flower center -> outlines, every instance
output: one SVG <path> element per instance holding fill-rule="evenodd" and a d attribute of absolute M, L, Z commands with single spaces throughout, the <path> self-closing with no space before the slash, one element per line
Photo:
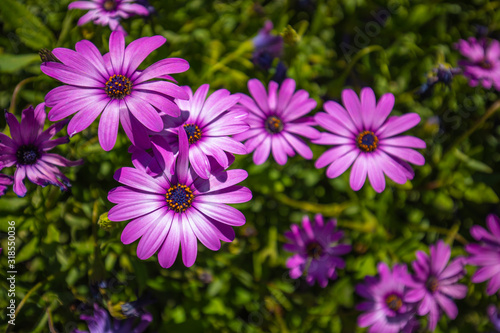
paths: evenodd
<path fill-rule="evenodd" d="M 116 75 L 111 76 L 107 82 L 106 81 L 105 90 L 108 96 L 112 98 L 123 99 L 125 96 L 130 94 L 132 85 L 130 80 L 126 77 L 122 75 L 118 75 L 114 74 Z"/>
<path fill-rule="evenodd" d="M 189 143 L 192 144 L 196 142 L 201 139 L 201 131 L 197 125 L 191 124 L 185 124 L 184 127 L 184 129 L 188 136 Z"/>
<path fill-rule="evenodd" d="M 16 154 L 17 160 L 19 164 L 24 165 L 30 165 L 35 164 L 38 159 L 40 156 L 38 149 L 38 148 L 33 145 L 24 145 L 20 147 L 19 147 Z"/>
<path fill-rule="evenodd" d="M 493 67 L 491 62 L 485 58 L 481 60 L 478 64 L 478 65 L 484 69 L 491 69 Z"/>
<path fill-rule="evenodd" d="M 184 212 L 191 207 L 194 197 L 192 190 L 186 185 L 179 184 L 173 186 L 169 188 L 166 194 L 166 201 L 170 209 L 176 211 L 174 212 L 180 213 Z"/>
<path fill-rule="evenodd" d="M 429 278 L 426 285 L 428 290 L 432 292 L 432 293 L 436 292 L 439 286 L 439 282 L 437 278 L 433 276 Z"/>
<path fill-rule="evenodd" d="M 398 311 L 402 306 L 403 305 L 402 300 L 400 297 L 394 294 L 390 294 L 390 295 L 386 297 L 386 303 L 389 308 L 394 311 Z"/>
<path fill-rule="evenodd" d="M 314 241 L 313 241 L 309 243 L 306 248 L 307 254 L 308 256 L 313 258 L 316 259 L 320 258 L 323 253 L 323 248 L 318 242 Z"/>
<path fill-rule="evenodd" d="M 378 141 L 379 141 L 376 135 L 371 131 L 362 131 L 364 132 L 360 133 L 357 139 L 357 144 L 360 149 L 365 152 L 371 152 L 377 149 Z"/>
<path fill-rule="evenodd" d="M 270 116 L 266 121 L 265 126 L 266 130 L 270 133 L 272 134 L 276 134 L 282 131 L 283 129 L 283 124 L 281 120 L 278 117 L 274 116 Z"/>
<path fill-rule="evenodd" d="M 112 11 L 116 9 L 117 5 L 115 0 L 106 0 L 103 5 L 104 9 L 107 11 Z"/>

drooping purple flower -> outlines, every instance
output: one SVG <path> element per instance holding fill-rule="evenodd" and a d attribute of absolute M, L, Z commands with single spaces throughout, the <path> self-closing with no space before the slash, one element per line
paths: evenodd
<path fill-rule="evenodd" d="M 234 107 L 240 98 L 236 95 L 232 95 L 225 89 L 218 89 L 207 98 L 209 84 L 203 84 L 194 94 L 189 87 L 183 87 L 189 96 L 189 100 L 175 100 L 181 111 L 181 115 L 175 119 L 169 116 L 163 116 L 164 130 L 158 134 L 154 133 L 152 140 L 153 145 L 162 147 L 171 146 L 174 151 L 178 151 L 178 132 L 180 128 L 187 133 L 189 144 L 189 161 L 192 168 L 200 177 L 208 179 L 210 175 L 210 164 L 207 156 L 212 156 L 217 162 L 221 166 L 225 169 L 229 166 L 228 154 L 247 154 L 244 144 L 228 136 L 246 132 L 249 127 L 245 121 L 248 115 L 247 111 L 240 107 Z M 158 152 L 157 148 L 152 152 Z"/>
<path fill-rule="evenodd" d="M 385 263 L 379 263 L 377 267 L 380 277 L 375 277 L 369 276 L 365 277 L 364 283 L 356 285 L 356 292 L 367 300 L 357 305 L 356 309 L 365 312 L 358 317 L 358 326 L 362 327 L 366 327 L 370 326 L 369 333 L 396 333 L 400 332 L 411 333 L 416 326 L 414 319 L 415 310 L 413 306 L 405 301 L 405 295 L 407 291 L 407 283 L 411 278 L 407 271 L 406 265 L 394 265 L 392 272 Z"/>
<path fill-rule="evenodd" d="M 249 153 L 255 150 L 253 160 L 255 164 L 261 164 L 265 162 L 271 152 L 277 163 L 283 165 L 287 163 L 287 156 L 294 156 L 296 152 L 306 159 L 312 159 L 313 155 L 311 149 L 302 140 L 299 136 L 303 136 L 309 139 L 319 138 L 320 132 L 312 127 L 316 124 L 311 117 L 303 117 L 316 107 L 316 101 L 304 90 L 295 91 L 295 81 L 287 78 L 280 87 L 274 80 L 269 83 L 269 95 L 261 82 L 255 78 L 248 81 L 248 88 L 253 98 L 241 93 L 239 103 L 250 112 L 247 121 L 250 126 L 248 131 L 234 136 L 235 140 L 245 141 L 245 146 Z"/>
<path fill-rule="evenodd" d="M 79 19 L 78 24 L 80 26 L 85 24 L 90 21 L 91 21 L 95 24 L 103 26 L 109 26 L 112 31 L 118 31 L 125 32 L 123 28 L 120 24 L 121 19 L 126 19 L 135 15 L 144 16 L 148 16 L 150 13 L 149 9 L 133 0 L 78 0 L 80 1 L 75 1 L 69 4 L 68 9 L 77 9 L 88 10 L 88 12 Z"/>
<path fill-rule="evenodd" d="M 173 99 L 188 99 L 187 93 L 174 83 L 158 79 L 174 80 L 168 74 L 185 72 L 190 66 L 184 59 L 170 58 L 160 60 L 142 71 L 136 70 L 142 61 L 153 51 L 165 43 L 166 39 L 161 36 L 145 37 L 135 40 L 126 47 L 123 33 L 115 31 L 111 35 L 109 44 L 110 52 L 102 56 L 94 44 L 86 40 L 76 43 L 76 51 L 63 48 L 56 48 L 52 52 L 63 63 L 45 62 L 41 65 L 41 70 L 46 74 L 66 84 L 50 91 L 45 98 L 48 107 L 52 107 L 49 113 L 49 119 L 54 122 L 76 113 L 68 125 L 68 134 L 71 136 L 87 128 L 100 115 L 98 134 L 101 147 L 108 152 L 115 145 L 119 122 L 133 144 L 148 149 L 150 145 L 147 129 L 157 133 L 163 129 L 161 115 L 166 114 L 176 117 L 181 114 Z"/>
<path fill-rule="evenodd" d="M 337 243 L 343 236 L 343 231 L 336 231 L 336 220 L 332 219 L 325 224 L 322 215 L 317 214 L 312 225 L 308 216 L 304 216 L 302 223 L 302 228 L 294 224 L 291 227 L 291 231 L 286 232 L 285 236 L 291 242 L 284 245 L 284 249 L 295 254 L 287 260 L 286 266 L 290 269 L 290 276 L 295 279 L 300 278 L 306 271 L 307 275 L 306 280 L 312 286 L 316 280 L 321 287 L 326 287 L 329 279 L 337 279 L 336 268 L 345 268 L 345 261 L 339 257 L 346 254 L 351 251 L 351 245 Z"/>
<path fill-rule="evenodd" d="M 160 163 L 163 174 L 155 178 L 148 174 L 139 161 L 135 161 L 136 168 L 123 167 L 115 173 L 115 179 L 124 185 L 111 190 L 107 200 L 117 204 L 109 211 L 108 218 L 112 221 L 131 220 L 122 232 L 121 240 L 125 244 L 129 244 L 141 238 L 137 248 L 137 256 L 143 260 L 149 258 L 157 251 L 160 265 L 166 268 L 170 267 L 176 259 L 180 244 L 182 248 L 183 263 L 188 267 L 194 264 L 197 254 L 197 239 L 210 250 L 220 250 L 220 240 L 231 242 L 235 236 L 232 226 L 242 226 L 245 222 L 245 217 L 241 212 L 225 204 L 248 202 L 251 198 L 251 193 L 248 188 L 236 185 L 247 177 L 247 172 L 243 170 L 223 170 L 214 159 L 210 156 L 212 175 L 208 180 L 198 177 L 188 165 L 188 155 L 189 143 L 186 131 L 179 131 L 179 154 L 175 163 L 175 174 L 170 173 L 174 159 L 173 155 L 164 149 Z"/>
<path fill-rule="evenodd" d="M 5 195 L 6 191 L 8 187 L 9 186 L 13 184 L 13 180 L 12 177 L 2 174 L 0 174 L 0 197 L 4 195 Z M 0 142 L 0 148 L 1 146 L 1 140 Z"/>
<path fill-rule="evenodd" d="M 405 301 L 412 303 L 418 302 L 418 306 L 417 311 L 420 316 L 424 316 L 428 314 L 428 329 L 434 332 L 442 310 L 451 319 L 455 319 L 458 314 L 458 309 L 452 299 L 461 299 L 465 297 L 467 293 L 467 287 L 456 282 L 465 275 L 464 262 L 463 258 L 456 258 L 448 265 L 450 259 L 451 251 L 450 247 L 441 240 L 435 245 L 430 245 L 430 256 L 421 251 L 417 251 L 416 256 L 418 260 L 411 262 L 415 273 L 412 278 L 408 283 L 409 290 L 405 297 Z"/>
<path fill-rule="evenodd" d="M 468 264 L 478 266 L 480 267 L 471 278 L 472 283 L 480 283 L 489 280 L 489 282 L 486 290 L 488 295 L 494 295 L 500 288 L 500 218 L 495 215 L 491 214 L 487 216 L 486 222 L 489 232 L 482 227 L 478 225 L 473 226 L 470 230 L 472 237 L 479 242 L 466 245 L 465 249 L 469 254 L 467 262 Z"/>
<path fill-rule="evenodd" d="M 151 322 L 153 318 L 151 314 L 147 312 L 143 312 L 139 314 L 139 321 L 137 325 L 133 326 L 137 318 L 133 317 L 122 320 L 112 318 L 105 309 L 100 308 L 95 302 L 93 315 L 82 314 L 79 319 L 86 321 L 89 331 L 74 330 L 73 333 L 141 333 L 145 331 Z"/>
<path fill-rule="evenodd" d="M 45 108 L 45 104 L 41 103 L 35 109 L 31 106 L 22 111 L 21 124 L 14 115 L 8 112 L 5 113 L 6 120 L 10 130 L 11 138 L 0 132 L 0 168 L 15 166 L 16 168 L 14 175 L 14 191 L 19 197 L 23 197 L 28 193 L 23 181 L 26 177 L 33 183 L 43 187 L 49 184 L 59 186 L 62 190 L 66 190 L 71 186 L 68 179 L 57 167 L 68 167 L 82 164 L 83 160 L 75 161 L 71 161 L 59 155 L 53 153 L 49 153 L 50 150 L 61 144 L 69 143 L 68 135 L 63 137 L 51 140 L 68 122 L 61 122 L 54 124 L 44 131 L 43 130 L 46 117 Z M 0 181 L 0 185 L 9 185 L 9 180 L 4 175 Z"/>
<path fill-rule="evenodd" d="M 411 148 L 426 148 L 424 140 L 411 136 L 396 136 L 401 133 L 416 126 L 420 121 L 419 115 L 415 113 L 410 113 L 400 116 L 388 117 L 394 106 L 394 96 L 390 93 L 384 94 L 377 104 L 374 92 L 371 88 L 363 88 L 359 98 L 353 90 L 347 89 L 342 92 L 342 100 L 345 108 L 333 101 L 329 101 L 324 104 L 325 111 L 315 114 L 315 121 L 329 132 L 322 132 L 320 137 L 312 142 L 317 144 L 334 146 L 319 157 L 315 164 L 316 168 L 322 168 L 329 165 L 325 174 L 330 178 L 335 178 L 341 175 L 353 164 L 350 176 L 350 187 L 357 192 L 364 185 L 367 175 L 374 190 L 380 193 L 385 189 L 385 179 L 384 174 L 398 184 L 403 184 L 409 179 L 413 179 L 414 173 L 411 167 L 406 161 L 418 165 L 423 165 L 425 161 L 424 156 Z"/>
<path fill-rule="evenodd" d="M 253 40 L 254 48 L 254 52 L 252 58 L 253 63 L 265 70 L 269 70 L 271 68 L 273 60 L 281 57 L 283 49 L 283 38 L 279 35 L 272 35 L 271 32 L 273 28 L 273 23 L 270 21 L 266 21 L 264 27 L 260 30 L 258 34 Z"/>
<path fill-rule="evenodd" d="M 460 40 L 455 46 L 462 55 L 469 59 L 465 60 L 459 61 L 459 65 L 463 67 L 463 73 L 469 80 L 469 85 L 474 87 L 480 84 L 485 88 L 490 89 L 493 85 L 496 90 L 500 90 L 500 42 L 496 40 L 492 40 L 484 38 L 478 39 L 471 37 L 466 40 Z"/>
<path fill-rule="evenodd" d="M 487 311 L 489 318 L 492 324 L 497 332 L 500 332 L 500 315 L 498 307 L 492 304 L 488 306 Z"/>

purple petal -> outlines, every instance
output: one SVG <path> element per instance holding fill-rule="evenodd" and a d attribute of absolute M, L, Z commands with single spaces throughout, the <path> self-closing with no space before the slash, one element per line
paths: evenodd
<path fill-rule="evenodd" d="M 112 67 L 115 74 L 124 74 L 123 68 L 122 70 L 123 66 L 125 51 L 125 37 L 123 32 L 117 31 L 112 31 L 109 41 L 110 58 Z"/>
<path fill-rule="evenodd" d="M 180 240 L 181 227 L 180 214 L 174 214 L 172 225 L 168 234 L 158 254 L 158 258 L 160 265 L 164 268 L 168 268 L 172 266 L 177 256 L 179 250 Z"/>
<path fill-rule="evenodd" d="M 133 41 L 126 47 L 125 52 L 123 66 L 123 74 L 128 77 L 132 75 L 149 54 L 161 46 L 166 42 L 165 38 L 161 36 L 154 36 L 150 37 L 143 37 Z"/>
<path fill-rule="evenodd" d="M 197 253 L 197 239 L 195 235 L 190 226 L 190 224 L 185 215 L 180 215 L 181 233 L 180 237 L 182 252 L 182 256 L 183 262 L 186 267 L 191 267 L 194 263 L 196 259 Z"/>

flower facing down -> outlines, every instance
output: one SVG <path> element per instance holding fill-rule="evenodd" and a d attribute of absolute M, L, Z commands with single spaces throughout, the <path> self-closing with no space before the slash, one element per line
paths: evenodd
<path fill-rule="evenodd" d="M 173 99 L 188 99 L 188 94 L 176 84 L 159 79 L 173 80 L 168 74 L 184 72 L 190 67 L 186 60 L 175 58 L 169 58 L 158 61 L 142 71 L 136 70 L 142 61 L 153 51 L 165 43 L 166 39 L 161 36 L 145 37 L 135 40 L 126 47 L 123 33 L 115 31 L 111 34 L 109 45 L 110 52 L 103 57 L 93 43 L 86 40 L 76 43 L 76 51 L 63 48 L 56 48 L 51 52 L 63 63 L 53 62 L 44 62 L 41 66 L 42 72 L 66 84 L 50 91 L 45 98 L 47 106 L 52 108 L 49 113 L 49 120 L 54 121 L 62 119 L 76 113 L 68 124 L 68 134 L 71 136 L 87 128 L 101 114 L 98 131 L 99 142 L 106 152 L 112 149 L 116 141 L 119 122 L 133 144 L 148 149 L 150 144 L 147 129 L 157 133 L 163 129 L 162 114 L 167 114 L 175 117 L 181 114 Z"/>
<path fill-rule="evenodd" d="M 413 306 L 405 301 L 406 287 L 407 283 L 410 279 L 406 265 L 394 265 L 392 272 L 385 263 L 379 263 L 378 266 L 379 277 L 366 276 L 364 283 L 356 285 L 356 292 L 367 300 L 357 305 L 356 309 L 365 312 L 358 317 L 358 326 L 362 327 L 366 327 L 370 326 L 369 333 L 397 333 L 399 332 L 411 333 L 416 326 L 414 319 L 415 312 Z"/>
<path fill-rule="evenodd" d="M 251 128 L 243 133 L 234 136 L 235 140 L 246 141 L 245 145 L 249 153 L 255 150 L 253 160 L 255 164 L 261 164 L 265 162 L 271 152 L 277 163 L 283 166 L 287 161 L 287 156 L 294 156 L 296 152 L 306 159 L 312 159 L 313 153 L 308 146 L 299 136 L 314 139 L 319 137 L 320 133 L 314 127 L 315 123 L 310 117 L 303 117 L 316 107 L 316 101 L 304 90 L 295 91 L 295 81 L 287 78 L 280 87 L 276 82 L 271 81 L 269 85 L 269 95 L 261 82 L 255 78 L 248 81 L 248 88 L 253 98 L 240 93 L 241 98 L 239 102 L 249 113 L 247 121 Z"/>
<path fill-rule="evenodd" d="M 281 57 L 283 49 L 283 38 L 279 35 L 272 35 L 271 32 L 273 28 L 273 25 L 271 21 L 266 21 L 264 27 L 260 30 L 258 34 L 253 40 L 254 48 L 254 52 L 252 56 L 252 60 L 254 64 L 260 67 L 265 70 L 269 70 L 271 68 L 273 60 Z"/>
<path fill-rule="evenodd" d="M 188 137 L 189 145 L 189 161 L 192 168 L 200 177 L 208 179 L 211 171 L 208 156 L 212 156 L 223 169 L 229 168 L 229 162 L 227 153 L 234 154 L 246 154 L 246 149 L 242 143 L 228 136 L 245 132 L 249 127 L 245 121 L 248 115 L 247 111 L 241 108 L 234 108 L 240 97 L 236 95 L 232 95 L 225 89 L 217 90 L 207 98 L 209 85 L 204 83 L 194 94 L 189 87 L 183 87 L 189 96 L 189 100 L 175 100 L 181 111 L 181 115 L 175 119 L 169 116 L 162 116 L 165 130 L 152 137 L 153 146 L 162 147 L 173 146 L 172 150 L 177 151 L 178 135 L 179 130 L 185 131 Z"/>
<path fill-rule="evenodd" d="M 469 85 L 474 87 L 480 84 L 485 88 L 490 89 L 493 85 L 496 90 L 500 90 L 500 42 L 496 40 L 489 40 L 485 38 L 478 39 L 472 37 L 467 40 L 460 40 L 456 45 L 456 47 L 462 55 L 469 59 L 465 60 L 459 61 L 459 65 L 463 68 L 463 73 L 469 80 Z"/>
<path fill-rule="evenodd" d="M 467 287 L 456 282 L 465 275 L 464 264 L 463 258 L 457 258 L 448 265 L 451 253 L 450 247 L 440 240 L 436 245 L 430 245 L 430 256 L 421 251 L 416 251 L 417 260 L 412 263 L 415 273 L 408 282 L 409 290 L 404 300 L 411 303 L 418 302 L 418 314 L 422 316 L 429 314 L 428 321 L 428 327 L 430 331 L 434 331 L 442 311 L 451 319 L 456 319 L 458 312 L 457 307 L 452 299 L 461 299 L 465 297 L 467 293 Z"/>
<path fill-rule="evenodd" d="M 116 30 L 124 32 L 123 28 L 120 24 L 120 19 L 126 19 L 135 15 L 148 16 L 150 13 L 149 9 L 142 5 L 137 3 L 133 0 L 82 0 L 80 1 L 75 1 L 69 4 L 68 9 L 77 9 L 88 10 L 88 12 L 79 19 L 78 24 L 80 26 L 85 24 L 90 21 L 91 21 L 95 24 L 103 26 L 109 26 L 111 30 L 115 31 Z"/>
<path fill-rule="evenodd" d="M 71 186 L 67 177 L 59 171 L 58 167 L 68 167 L 82 164 L 83 160 L 75 161 L 71 161 L 57 154 L 49 153 L 50 150 L 61 144 L 69 143 L 69 138 L 65 136 L 57 139 L 51 140 L 64 126 L 68 122 L 60 122 L 52 125 L 47 130 L 43 131 L 46 116 L 45 109 L 45 104 L 41 103 L 35 109 L 31 106 L 22 111 L 22 118 L 20 124 L 14 115 L 8 112 L 5 113 L 7 123 L 9 127 L 12 138 L 11 138 L 0 132 L 0 168 L 15 166 L 16 168 L 14 175 L 14 192 L 21 197 L 26 196 L 27 190 L 23 182 L 26 177 L 33 183 L 37 185 L 44 186 L 49 184 L 59 186 L 62 190 L 66 190 Z M 4 176 L 0 178 L 0 186 L 8 185 L 9 181 Z"/>
<path fill-rule="evenodd" d="M 472 237 L 480 243 L 478 244 L 469 244 L 465 246 L 466 251 L 469 253 L 468 264 L 478 266 L 480 267 L 471 278 L 472 283 L 480 283 L 489 280 L 486 291 L 488 295 L 494 295 L 500 288 L 500 219 L 497 215 L 489 214 L 486 220 L 489 232 L 482 227 L 477 225 L 473 226 L 470 230 Z"/>
<path fill-rule="evenodd" d="M 498 333 L 499 331 L 500 333 L 500 316 L 498 307 L 492 304 L 488 306 L 487 310 L 488 316 L 492 324 Z"/>
<path fill-rule="evenodd" d="M 133 326 L 137 321 L 135 317 L 128 318 L 123 320 L 119 320 L 111 317 L 106 310 L 101 308 L 94 302 L 94 310 L 93 315 L 82 314 L 79 319 L 86 321 L 89 331 L 74 330 L 73 333 L 141 333 L 145 331 L 151 322 L 153 318 L 151 314 L 144 311 L 138 315 L 139 319 L 137 325 Z"/>
<path fill-rule="evenodd" d="M 170 267 L 176 259 L 180 243 L 183 262 L 188 267 L 194 264 L 197 254 L 197 239 L 210 250 L 220 250 L 220 240 L 231 242 L 235 236 L 232 226 L 242 226 L 245 222 L 245 217 L 240 211 L 225 204 L 242 203 L 251 200 L 251 192 L 245 187 L 236 185 L 247 177 L 247 172 L 243 170 L 223 170 L 210 156 L 212 175 L 208 180 L 196 176 L 188 165 L 188 139 L 185 131 L 179 131 L 180 141 L 179 145 L 180 151 L 176 161 L 174 175 L 170 171 L 174 160 L 173 155 L 167 156 L 162 162 L 163 175 L 154 178 L 147 173 L 144 168 L 134 168 L 124 167 L 115 172 L 115 179 L 124 185 L 113 189 L 108 196 L 109 201 L 118 204 L 109 211 L 108 217 L 112 221 L 131 220 L 122 232 L 121 240 L 125 244 L 129 244 L 140 238 L 137 250 L 138 257 L 143 260 L 149 258 L 157 251 L 160 265 L 166 268 Z"/>
<path fill-rule="evenodd" d="M 385 189 L 385 179 L 384 174 L 398 184 L 403 184 L 409 179 L 413 179 L 414 173 L 408 162 L 422 166 L 425 162 L 424 156 L 411 148 L 426 148 L 424 140 L 411 136 L 396 136 L 420 123 L 420 116 L 414 113 L 387 118 L 394 107 L 394 96 L 389 93 L 383 95 L 377 103 L 373 90 L 369 88 L 363 88 L 359 99 L 355 92 L 351 90 L 343 90 L 342 95 L 343 106 L 330 100 L 323 105 L 326 112 L 320 112 L 315 115 L 315 121 L 329 132 L 322 132 L 320 138 L 312 141 L 316 144 L 335 146 L 321 155 L 315 163 L 316 168 L 322 168 L 329 165 L 325 174 L 330 178 L 335 178 L 341 175 L 352 165 L 350 177 L 350 187 L 357 192 L 364 185 L 367 175 L 374 190 L 380 193 Z"/>
<path fill-rule="evenodd" d="M 336 220 L 330 220 L 325 224 L 322 216 L 319 214 L 315 216 L 314 223 L 311 224 L 308 216 L 304 216 L 301 228 L 295 224 L 291 226 L 291 231 L 286 232 L 285 236 L 291 242 L 284 245 L 285 251 L 297 253 L 289 258 L 286 264 L 290 271 L 290 276 L 295 279 L 299 278 L 303 273 L 307 271 L 306 281 L 312 286 L 316 280 L 321 287 L 326 287 L 328 283 L 328 279 L 333 279 L 337 278 L 336 269 L 345 267 L 345 261 L 339 257 L 348 253 L 352 250 L 350 245 L 337 243 L 343 236 L 343 231 L 336 231 Z"/>

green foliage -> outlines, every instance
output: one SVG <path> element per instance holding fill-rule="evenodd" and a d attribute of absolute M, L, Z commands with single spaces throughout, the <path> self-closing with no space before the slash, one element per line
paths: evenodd
<path fill-rule="evenodd" d="M 238 205 L 248 220 L 244 227 L 236 228 L 236 240 L 215 253 L 201 246 L 195 266 L 186 269 L 178 259 L 171 269 L 161 269 L 155 256 L 142 262 L 135 254 L 137 244 L 123 245 L 119 239 L 126 221 L 112 227 L 104 214 L 113 206 L 107 199 L 108 191 L 119 184 L 112 177 L 117 168 L 131 165 L 128 140 L 122 131 L 112 152 L 104 152 L 97 141 L 97 123 L 72 138 L 69 144 L 57 147 L 57 152 L 71 159 L 84 158 L 84 165 L 66 169 L 73 186 L 69 194 L 52 187 L 41 188 L 29 183 L 27 197 L 18 199 L 12 191 L 0 199 L 0 246 L 6 248 L 7 221 L 16 221 L 17 278 L 16 283 L 16 304 L 23 300 L 13 332 L 48 332 L 51 324 L 61 333 L 75 328 L 86 329 L 76 310 L 79 303 L 91 301 L 90 283 L 102 279 L 112 280 L 112 287 L 100 291 L 110 310 L 122 302 L 134 301 L 142 293 L 151 292 L 158 300 L 147 308 L 155 317 L 147 332 L 366 332 L 355 325 L 358 313 L 353 306 L 361 300 L 353 288 L 367 275 L 375 275 L 377 262 L 411 263 L 417 250 L 427 251 L 428 245 L 442 238 L 453 245 L 453 256 L 464 255 L 463 245 L 472 240 L 468 232 L 472 224 L 483 224 L 487 214 L 498 208 L 500 188 L 500 128 L 497 114 L 482 123 L 480 119 L 499 97 L 495 91 L 469 87 L 465 78 L 457 75 L 449 87 L 439 84 L 430 99 L 420 100 L 414 94 L 429 72 L 440 63 L 456 64 L 460 57 L 452 45 L 461 38 L 474 36 L 476 24 L 487 26 L 498 37 L 499 2 L 482 0 L 442 1 L 418 1 L 324 0 L 310 1 L 312 10 L 299 6 L 308 1 L 283 1 L 217 0 L 169 1 L 151 0 L 158 13 L 147 19 L 134 17 L 124 22 L 128 43 L 137 38 L 156 34 L 167 37 L 167 43 L 148 57 L 143 67 L 165 57 L 180 57 L 190 61 L 190 71 L 175 76 L 179 83 L 195 88 L 210 82 L 211 91 L 221 88 L 247 93 L 246 82 L 255 77 L 268 82 L 275 71 L 263 72 L 252 64 L 252 39 L 268 18 L 274 23 L 274 34 L 283 34 L 287 40 L 283 57 L 290 76 L 318 102 L 317 112 L 325 100 L 339 100 L 342 89 L 372 86 L 378 98 L 388 91 L 396 96 L 395 114 L 418 112 L 423 122 L 409 133 L 426 140 L 425 166 L 415 168 L 415 178 L 402 186 L 389 181 L 386 190 L 379 195 L 367 185 L 357 193 L 350 190 L 348 173 L 332 180 L 325 177 L 325 169 L 315 170 L 314 163 L 295 156 L 283 167 L 271 160 L 260 166 L 253 165 L 251 156 L 238 156 L 232 168 L 245 168 L 250 174 L 245 184 L 254 192 L 252 202 Z M 70 0 L 0 0 L 0 109 L 11 107 L 18 117 L 25 106 L 42 102 L 46 92 L 60 84 L 41 74 L 36 54 L 39 48 L 72 47 L 77 41 L 88 38 L 106 53 L 110 29 L 90 24 L 79 27 L 75 24 L 84 11 L 66 9 Z M 346 256 L 346 269 L 324 289 L 290 278 L 285 263 L 289 255 L 281 248 L 286 241 L 283 234 L 294 223 L 300 223 L 303 215 L 319 213 L 336 218 L 354 252 Z M 457 301 L 460 315 L 453 322 L 442 318 L 436 332 L 466 333 L 492 331 L 485 307 L 498 299 L 486 296 L 484 284 L 473 285 L 470 280 L 475 268 L 469 267 L 465 283 L 471 288 L 466 299 Z M 383 10 L 391 13 L 374 34 L 368 23 L 377 21 L 376 14 Z M 7 307 L 7 281 L 0 279 L 0 309 Z M 315 160 L 327 147 L 312 147 Z M 23 80 L 16 102 L 11 99 L 15 88 Z M 3 274 L 8 260 L 2 255 L 0 259 Z M 0 312 L 1 326 L 8 321 L 4 311 Z M 473 133 L 466 132 L 478 123 L 479 127 Z M 359 30 L 366 38 L 356 37 Z"/>

